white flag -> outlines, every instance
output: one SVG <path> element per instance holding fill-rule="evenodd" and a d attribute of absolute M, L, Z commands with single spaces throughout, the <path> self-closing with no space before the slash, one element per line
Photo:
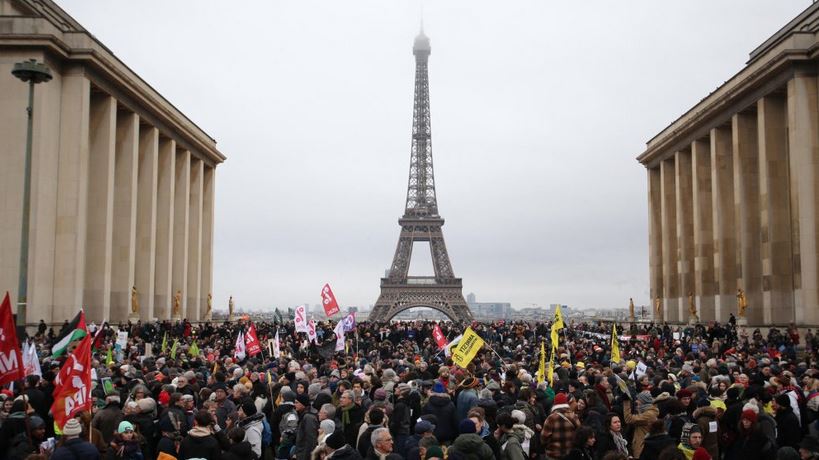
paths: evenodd
<path fill-rule="evenodd" d="M 344 321 L 339 321 L 336 326 L 334 330 L 337 338 L 335 349 L 335 351 L 344 351 L 345 349 L 344 323 Z"/>
<path fill-rule="evenodd" d="M 245 340 L 243 332 L 240 331 L 235 344 L 235 349 L 234 354 L 236 358 L 240 361 L 244 360 L 246 355 Z"/>
<path fill-rule="evenodd" d="M 280 348 L 280 343 L 279 332 L 278 329 L 275 338 L 273 342 L 273 355 L 276 359 L 280 358 L 281 353 Z"/>
<path fill-rule="evenodd" d="M 317 335 L 314 321 L 310 320 L 307 324 L 307 329 L 306 331 L 308 336 L 310 340 L 317 344 L 319 344 Z"/>
<path fill-rule="evenodd" d="M 31 341 L 23 345 L 23 354 L 22 358 L 26 377 L 27 375 L 35 375 L 42 376 L 41 369 L 35 345 Z"/>
<path fill-rule="evenodd" d="M 304 305 L 301 305 L 295 308 L 295 314 L 294 318 L 295 330 L 297 332 L 304 332 L 309 333 L 308 323 L 306 317 L 306 310 Z"/>
<path fill-rule="evenodd" d="M 451 351 L 451 347 L 458 343 L 463 337 L 463 334 L 460 335 L 456 337 L 446 345 L 444 349 L 445 355 L 448 358 L 451 354 L 450 349 Z"/>

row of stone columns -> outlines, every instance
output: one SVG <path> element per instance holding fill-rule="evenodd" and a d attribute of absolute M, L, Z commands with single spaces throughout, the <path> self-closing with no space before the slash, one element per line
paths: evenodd
<path fill-rule="evenodd" d="M 660 317 L 665 320 L 683 322 L 690 320 L 689 305 L 692 295 L 700 321 L 727 320 L 730 313 L 737 314 L 737 290 L 742 289 L 747 297 L 748 307 L 746 314 L 749 324 L 819 324 L 819 307 L 817 300 L 819 256 L 816 231 L 819 214 L 816 183 L 819 178 L 819 105 L 816 76 L 797 71 L 786 87 L 765 96 L 670 155 L 648 168 L 650 261 L 651 296 L 661 302 Z"/>
<path fill-rule="evenodd" d="M 171 319 L 175 293 L 181 293 L 179 316 L 198 321 L 206 315 L 208 295 L 212 288 L 212 263 L 215 169 L 189 150 L 177 145 L 172 133 L 164 133 L 110 95 L 92 87 L 86 75 L 63 75 L 63 107 L 75 122 L 65 127 L 78 140 L 61 145 L 56 230 L 54 301 L 56 309 L 53 318 L 70 318 L 77 307 L 83 306 L 90 321 L 122 321 L 134 316 L 131 310 L 131 289 L 136 286 L 139 306 L 138 317 L 142 319 Z M 29 322 L 44 318 L 43 312 L 36 309 L 29 314 Z"/>

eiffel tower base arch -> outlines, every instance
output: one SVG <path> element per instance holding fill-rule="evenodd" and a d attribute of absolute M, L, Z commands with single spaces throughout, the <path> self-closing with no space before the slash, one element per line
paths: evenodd
<path fill-rule="evenodd" d="M 369 317 L 369 321 L 386 322 L 390 320 L 400 312 L 414 308 L 430 308 L 441 312 L 454 322 L 471 322 L 473 317 L 462 294 L 462 287 L 459 278 L 446 285 L 427 284 L 417 285 L 400 283 L 396 284 L 391 283 L 386 277 L 381 284 L 381 293 Z"/>

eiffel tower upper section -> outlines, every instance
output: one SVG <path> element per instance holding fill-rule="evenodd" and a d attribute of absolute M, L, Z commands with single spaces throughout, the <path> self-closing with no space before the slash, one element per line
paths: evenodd
<path fill-rule="evenodd" d="M 428 68 L 428 61 L 431 50 L 429 38 L 422 31 L 415 39 L 413 48 L 416 64 L 411 155 L 408 189 L 404 219 L 429 218 L 440 219 L 436 198 L 431 139 L 431 125 Z"/>

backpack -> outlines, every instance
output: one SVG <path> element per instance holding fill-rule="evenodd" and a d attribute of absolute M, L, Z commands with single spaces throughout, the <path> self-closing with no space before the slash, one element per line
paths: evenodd
<path fill-rule="evenodd" d="M 262 420 L 263 424 L 263 428 L 261 437 L 262 447 L 265 448 L 271 445 L 273 440 L 273 435 L 272 430 L 268 421 L 265 416 Z"/>

